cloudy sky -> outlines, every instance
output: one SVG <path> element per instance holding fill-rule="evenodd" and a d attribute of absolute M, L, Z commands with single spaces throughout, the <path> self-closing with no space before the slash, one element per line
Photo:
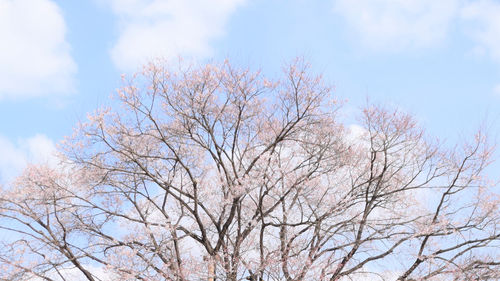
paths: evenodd
<path fill-rule="evenodd" d="M 276 75 L 284 63 L 297 56 L 303 56 L 335 86 L 337 96 L 348 101 L 344 109 L 346 117 L 368 101 L 399 107 L 414 114 L 432 135 L 451 140 L 470 133 L 484 121 L 494 135 L 500 132 L 500 24 L 500 1 L 486 0 L 150 0 L 93 0 L 75 1 L 53 0 L 0 0 L 0 180 L 10 179 L 28 161 L 51 161 L 48 156 L 62 137 L 70 134 L 75 123 L 85 118 L 87 112 L 107 103 L 110 95 L 120 84 L 120 74 L 134 72 L 143 63 L 155 57 L 174 58 L 180 55 L 202 61 L 210 59 L 221 60 L 227 58 L 239 65 L 248 65 L 269 75 Z"/>

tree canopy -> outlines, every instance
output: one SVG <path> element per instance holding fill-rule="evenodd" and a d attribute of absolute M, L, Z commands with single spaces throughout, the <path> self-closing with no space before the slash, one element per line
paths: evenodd
<path fill-rule="evenodd" d="M 360 111 L 357 126 L 347 126 L 338 115 L 341 105 L 322 76 L 313 74 L 307 63 L 297 60 L 284 68 L 280 78 L 266 78 L 261 73 L 234 67 L 229 62 L 173 67 L 163 62 L 151 63 L 135 76 L 126 79 L 116 96 L 121 105 L 98 109 L 74 129 L 74 134 L 61 143 L 58 156 L 60 165 L 31 164 L 13 184 L 5 184 L 0 195 L 0 227 L 5 234 L 0 251 L 0 279 L 5 280 L 349 280 L 500 280 L 500 216 L 498 195 L 491 189 L 496 186 L 484 173 L 494 149 L 483 130 L 467 141 L 451 148 L 428 136 L 411 115 L 400 110 L 371 105 Z"/>

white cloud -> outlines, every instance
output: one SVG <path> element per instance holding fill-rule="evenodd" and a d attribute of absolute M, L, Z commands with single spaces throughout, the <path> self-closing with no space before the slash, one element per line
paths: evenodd
<path fill-rule="evenodd" d="M 357 273 L 355 273 L 345 277 L 340 278 L 340 281 L 375 281 L 396 280 L 401 274 L 401 272 L 391 271 L 385 271 L 381 272 L 373 271 L 367 271 L 361 270 Z M 368 272 L 372 272 L 373 273 L 368 273 Z"/>
<path fill-rule="evenodd" d="M 461 9 L 461 17 L 469 23 L 467 32 L 476 42 L 475 53 L 490 55 L 495 60 L 500 61 L 500 3 L 489 0 L 482 0 L 478 1 L 469 2 Z"/>
<path fill-rule="evenodd" d="M 49 271 L 46 275 L 50 280 L 59 281 L 67 280 L 78 281 L 83 281 L 88 280 L 81 271 L 76 268 L 64 268 L 59 270 L 59 273 L 54 270 Z M 95 277 L 99 280 L 105 281 L 118 280 L 117 276 L 115 276 L 112 273 L 106 272 L 105 268 L 101 266 L 85 265 L 85 269 L 89 271 Z M 43 281 L 44 279 L 37 277 L 33 277 L 28 280 L 31 281 Z M 64 279 L 60 277 L 63 275 Z"/>
<path fill-rule="evenodd" d="M 335 0 L 334 5 L 334 10 L 337 14 L 345 19 L 349 26 L 351 26 L 363 42 L 365 46 L 372 49 L 393 51 L 405 48 L 423 48 L 432 47 L 441 43 L 446 37 L 451 23 L 456 17 L 459 7 L 459 0 Z"/>
<path fill-rule="evenodd" d="M 351 124 L 348 128 L 348 134 L 347 136 L 349 141 L 356 141 L 361 139 L 368 134 L 368 130 L 367 130 L 361 126 L 360 126 L 356 124 Z"/>
<path fill-rule="evenodd" d="M 112 8 L 119 19 L 119 37 L 110 54 L 116 66 L 122 70 L 134 70 L 142 64 L 153 58 L 158 57 L 168 58 L 180 55 L 201 57 L 209 55 L 212 51 L 210 41 L 223 35 L 226 23 L 231 15 L 245 0 L 215 0 L 211 1 L 201 0 L 109 0 Z"/>
<path fill-rule="evenodd" d="M 493 91 L 494 96 L 499 97 L 500 97 L 500 84 L 498 84 L 494 86 Z"/>
<path fill-rule="evenodd" d="M 54 94 L 59 94 L 73 91 L 73 75 L 76 71 L 76 66 L 69 53 L 69 46 L 65 39 L 66 25 L 60 9 L 52 0 L 0 0 L 0 98 L 23 98 Z"/>
<path fill-rule="evenodd" d="M 21 172 L 28 162 L 39 163 L 46 163 L 52 165 L 57 165 L 57 160 L 54 154 L 56 150 L 53 141 L 46 136 L 41 134 L 38 134 L 34 136 L 26 139 L 20 139 L 15 143 L 4 137 L 0 136 L 0 182 L 6 183 L 10 181 Z"/>

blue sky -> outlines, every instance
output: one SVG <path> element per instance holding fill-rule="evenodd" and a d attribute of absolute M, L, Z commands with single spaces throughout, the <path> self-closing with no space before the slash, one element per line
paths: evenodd
<path fill-rule="evenodd" d="M 109 96 L 120 84 L 120 74 L 133 72 L 144 62 L 153 57 L 174 58 L 180 55 L 202 61 L 210 59 L 221 60 L 227 58 L 239 65 L 260 69 L 269 76 L 278 74 L 282 65 L 296 56 L 303 56 L 336 87 L 336 93 L 340 98 L 349 100 L 345 107 L 346 115 L 364 105 L 368 99 L 372 102 L 399 107 L 414 114 L 432 135 L 453 141 L 462 134 L 467 136 L 485 120 L 494 136 L 500 132 L 500 1 L 486 0 L 276 0 L 98 0 L 76 1 L 50 0 L 0 0 L 0 180 L 11 178 L 28 161 L 51 161 L 49 156 L 55 145 L 64 135 L 69 135 L 75 123 L 85 118 L 86 113 L 108 102 Z"/>

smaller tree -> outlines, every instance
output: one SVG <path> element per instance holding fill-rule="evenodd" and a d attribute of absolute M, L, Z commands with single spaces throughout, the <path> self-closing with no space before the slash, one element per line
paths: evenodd
<path fill-rule="evenodd" d="M 500 276 L 498 196 L 490 190 L 492 186 L 484 174 L 493 150 L 483 132 L 479 132 L 470 142 L 452 149 L 429 139 L 411 116 L 401 111 L 369 106 L 362 111 L 358 126 L 348 128 L 336 117 L 339 106 L 321 77 L 311 74 L 307 64 L 297 60 L 285 69 L 281 80 L 267 79 L 246 69 L 236 69 L 228 63 L 173 69 L 161 63 L 150 64 L 129 80 L 117 95 L 121 106 L 96 110 L 61 146 L 59 166 L 30 165 L 12 186 L 5 187 L 0 196 L 0 228 L 13 235 L 4 239 L 0 255 L 0 278 L 8 280 L 266 280 L 498 280 Z"/>

